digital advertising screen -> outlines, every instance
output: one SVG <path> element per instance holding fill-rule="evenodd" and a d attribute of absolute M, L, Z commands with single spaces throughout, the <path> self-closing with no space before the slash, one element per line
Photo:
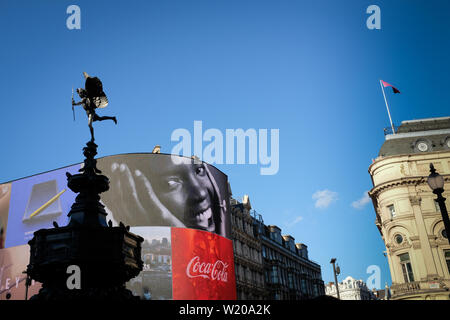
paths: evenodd
<path fill-rule="evenodd" d="M 4 248 L 5 244 L 5 240 L 7 224 L 8 216 L 9 206 L 11 191 L 11 185 L 12 184 L 9 183 L 5 184 L 1 184 L 0 187 L 0 249 Z"/>
<path fill-rule="evenodd" d="M 27 290 L 25 283 L 26 283 L 26 274 L 23 273 L 26 269 L 29 262 L 30 249 L 28 245 L 21 245 L 13 247 L 0 249 L 0 300 L 24 300 L 37 293 L 41 287 L 41 284 L 32 280 Z"/>
<path fill-rule="evenodd" d="M 185 157 L 162 154 L 139 153 L 108 156 L 98 159 L 97 166 L 110 180 L 110 189 L 101 195 L 101 200 L 108 214 L 107 219 L 117 225 L 121 222 L 130 227 L 132 232 L 143 237 L 141 258 L 145 264 L 142 272 L 127 283 L 127 288 L 143 300 L 227 300 L 236 298 L 234 271 L 233 248 L 231 237 L 229 193 L 227 176 L 209 164 Z M 3 231 L 1 253 L 2 299 L 25 299 L 24 275 L 29 259 L 29 248 L 28 241 L 32 239 L 34 232 L 43 228 L 52 228 L 53 221 L 64 227 L 69 221 L 68 215 L 76 196 L 67 186 L 66 172 L 77 174 L 82 164 L 70 166 L 24 178 L 0 185 L 0 227 Z M 40 283 L 33 283 L 35 289 L 40 288 Z"/>
<path fill-rule="evenodd" d="M 127 287 L 135 296 L 139 296 L 143 300 L 236 300 L 235 272 L 232 240 L 210 232 L 187 228 L 165 227 L 135 227 L 130 230 L 143 237 L 142 252 L 141 257 L 144 263 L 144 267 L 140 274 L 127 283 Z"/>
<path fill-rule="evenodd" d="M 33 233 L 38 230 L 44 228 L 51 228 L 54 220 L 60 225 L 66 225 L 68 221 L 67 215 L 75 199 L 76 195 L 67 186 L 67 181 L 66 172 L 73 174 L 78 173 L 79 165 L 79 164 L 55 170 L 14 181 L 8 185 L 10 185 L 9 205 L 5 243 L 5 247 L 12 247 L 27 244 L 33 237 Z"/>
<path fill-rule="evenodd" d="M 209 164 L 185 157 L 163 154 L 127 154 L 110 156 L 99 159 L 97 165 L 110 180 L 110 189 L 101 195 L 101 200 L 105 206 L 108 213 L 112 213 L 108 218 L 113 220 L 117 223 L 122 222 L 126 225 L 135 226 L 162 226 L 185 227 L 212 232 L 227 238 L 231 238 L 229 193 L 227 176 Z"/>

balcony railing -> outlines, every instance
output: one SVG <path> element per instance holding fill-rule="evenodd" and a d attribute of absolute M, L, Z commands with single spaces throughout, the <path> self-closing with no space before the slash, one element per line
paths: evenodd
<path fill-rule="evenodd" d="M 394 129 L 395 131 L 392 130 L 392 127 L 388 127 L 384 128 L 384 134 L 385 136 L 391 134 L 397 133 L 398 131 L 399 126 L 398 128 L 398 126 L 394 126 Z"/>
<path fill-rule="evenodd" d="M 404 295 L 417 294 L 421 293 L 425 291 L 436 290 L 448 290 L 447 286 L 443 283 L 438 281 L 417 281 L 413 282 L 400 284 L 394 284 L 391 286 L 391 290 L 393 298 Z"/>

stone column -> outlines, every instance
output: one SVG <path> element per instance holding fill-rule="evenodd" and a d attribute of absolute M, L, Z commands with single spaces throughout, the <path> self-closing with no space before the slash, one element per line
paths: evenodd
<path fill-rule="evenodd" d="M 436 265 L 432 254 L 428 236 L 425 225 L 425 222 L 422 216 L 421 207 L 420 209 L 421 197 L 417 196 L 410 196 L 410 202 L 412 207 L 418 233 L 420 248 L 417 248 L 417 245 L 413 243 L 413 248 L 416 252 L 416 249 L 420 249 L 422 255 L 415 255 L 418 256 L 422 256 L 422 259 L 416 259 L 415 263 L 419 263 L 416 269 L 418 269 L 420 274 L 420 279 L 417 277 L 416 281 L 422 280 L 423 281 L 430 280 L 438 277 Z"/>

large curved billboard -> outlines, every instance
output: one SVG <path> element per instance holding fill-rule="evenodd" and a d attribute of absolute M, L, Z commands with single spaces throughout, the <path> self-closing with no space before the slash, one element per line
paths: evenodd
<path fill-rule="evenodd" d="M 229 194 L 227 176 L 211 165 L 190 158 L 163 154 L 141 153 L 109 156 L 97 159 L 97 166 L 110 180 L 110 189 L 100 196 L 108 214 L 107 218 L 115 225 L 121 222 L 131 227 L 131 231 L 144 237 L 143 251 L 144 269 L 139 276 L 129 282 L 127 287 L 143 299 L 236 299 L 234 271 L 233 250 L 231 234 Z M 66 225 L 69 219 L 67 215 L 76 195 L 67 187 L 66 172 L 76 174 L 83 164 L 77 164 L 0 185 L 0 227 L 3 232 L 0 239 L 0 270 L 5 268 L 4 263 L 25 270 L 28 260 L 23 258 L 24 250 L 29 250 L 27 243 L 33 236 L 34 232 L 42 228 L 52 228 L 52 222 L 56 221 L 60 225 Z M 3 285 L 3 290 L 12 299 L 24 299 L 23 288 Z M 0 289 L 5 282 L 5 273 L 0 273 Z"/>
<path fill-rule="evenodd" d="M 101 195 L 101 199 L 113 219 L 117 222 L 122 221 L 125 225 L 136 226 L 168 226 L 193 228 L 216 233 L 227 238 L 231 238 L 231 229 L 229 217 L 230 210 L 227 177 L 221 172 L 211 165 L 189 158 L 163 154 L 129 154 L 105 157 L 98 160 L 98 166 L 110 180 L 110 190 Z"/>

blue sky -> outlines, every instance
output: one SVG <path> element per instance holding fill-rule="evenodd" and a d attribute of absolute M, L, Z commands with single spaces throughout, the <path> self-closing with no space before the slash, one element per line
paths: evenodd
<path fill-rule="evenodd" d="M 321 264 L 324 282 L 332 281 L 330 258 L 336 257 L 342 271 L 341 280 L 348 275 L 367 280 L 366 267 L 377 264 L 381 269 L 381 285 L 391 282 L 383 243 L 374 223 L 375 213 L 370 202 L 358 210 L 350 205 L 372 187 L 368 167 L 384 141 L 383 128 L 390 126 L 378 80 L 382 79 L 397 86 L 402 93 L 394 96 L 390 90 L 386 91 L 394 122 L 420 118 L 448 116 L 450 57 L 450 1 L 366 1 L 360 0 L 326 1 L 204 0 L 140 1 L 4 1 L 0 2 L 1 69 L 0 86 L 2 113 L 0 128 L 3 149 L 0 176 L 2 182 L 80 162 L 82 145 L 90 138 L 84 112 L 77 110 L 77 121 L 73 123 L 70 103 L 71 88 L 83 86 L 82 70 L 102 79 L 110 104 L 100 115 L 117 115 L 118 126 L 108 122 L 96 124 L 96 140 L 100 146 L 99 156 L 130 152 L 150 152 L 155 144 L 162 145 L 162 152 L 169 153 L 175 144 L 169 140 L 174 129 L 185 128 L 192 132 L 194 120 L 202 120 L 204 129 L 266 128 L 280 130 L 280 170 L 275 176 L 260 176 L 258 165 L 217 165 L 228 177 L 236 198 L 248 193 L 253 206 L 263 217 L 266 224 L 275 224 L 309 247 L 311 258 Z M 66 7 L 76 3 L 81 9 L 81 30 L 69 30 L 66 26 Z M 366 8 L 373 3 L 381 7 L 381 30 L 368 30 Z M 331 195 L 331 202 L 318 209 L 313 194 Z"/>

